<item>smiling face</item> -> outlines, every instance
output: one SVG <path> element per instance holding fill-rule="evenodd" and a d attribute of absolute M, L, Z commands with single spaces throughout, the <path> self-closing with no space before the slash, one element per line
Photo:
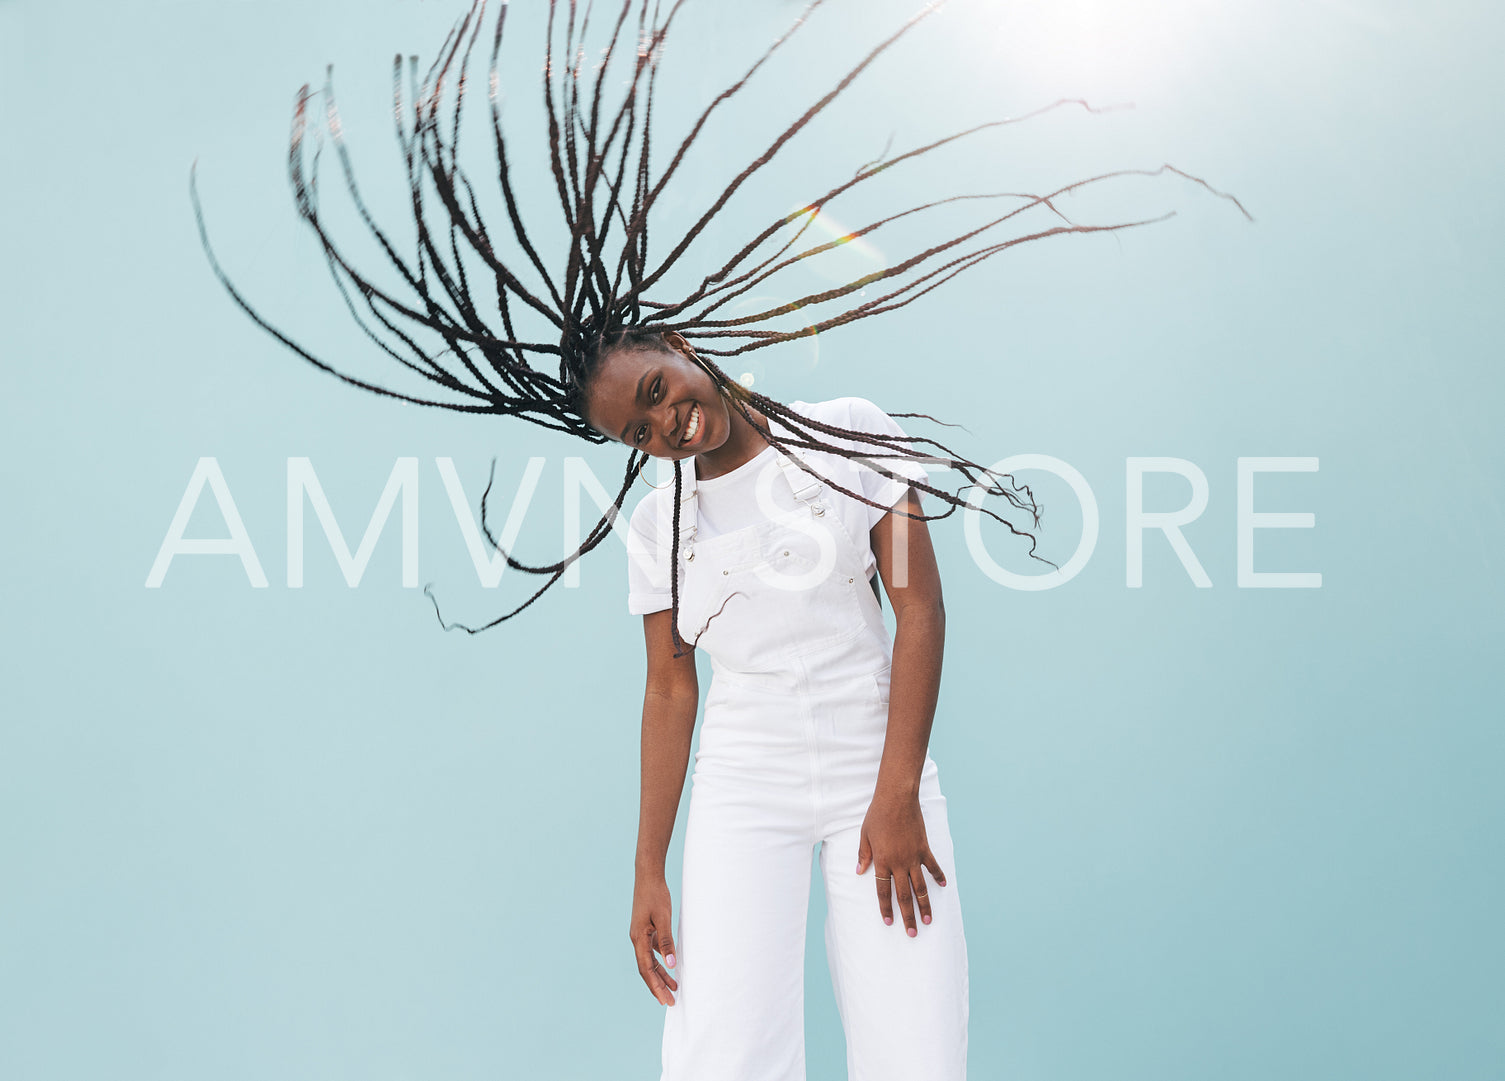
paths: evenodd
<path fill-rule="evenodd" d="M 728 406 L 712 376 L 691 358 L 690 347 L 677 335 L 666 335 L 662 345 L 625 343 L 601 354 L 586 395 L 586 419 L 601 434 L 658 458 L 678 459 L 713 450 L 725 443 L 732 429 Z"/>

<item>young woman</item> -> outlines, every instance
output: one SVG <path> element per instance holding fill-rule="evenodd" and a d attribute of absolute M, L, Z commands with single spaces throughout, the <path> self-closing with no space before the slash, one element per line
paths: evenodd
<path fill-rule="evenodd" d="M 399 140 L 406 160 L 416 242 L 400 245 L 375 220 L 353 176 L 329 84 L 323 108 L 349 196 L 385 260 L 387 284 L 356 267 L 320 216 L 317 153 L 307 154 L 308 87 L 298 94 L 288 165 L 297 209 L 318 240 L 348 310 L 376 348 L 418 384 L 410 390 L 354 375 L 310 353 L 261 316 L 232 283 L 211 251 L 195 187 L 192 194 L 210 264 L 239 307 L 292 351 L 347 383 L 397 400 L 466 413 L 504 415 L 630 450 L 615 502 L 574 553 L 537 567 L 503 553 L 510 566 L 545 578 L 517 607 L 479 626 L 440 622 L 475 634 L 520 614 L 607 534 L 649 457 L 674 460 L 674 482 L 644 498 L 631 517 L 630 610 L 643 615 L 648 657 L 643 713 L 641 813 L 631 935 L 644 983 L 666 1006 L 665 1081 L 796 1079 L 803 1076 L 802 967 L 809 858 L 818 843 L 829 904 L 827 943 L 854 1079 L 960 1079 L 966 1070 L 967 960 L 945 804 L 927 746 L 938 695 L 944 631 L 940 582 L 925 523 L 967 505 L 1032 541 L 979 499 L 992 494 L 1039 522 L 1029 490 L 925 437 L 919 438 L 864 398 L 784 404 L 732 379 L 711 358 L 745 354 L 897 309 L 1000 252 L 1048 236 L 1126 229 L 1143 221 L 1077 225 L 1059 213 L 1055 197 L 1132 171 L 1104 174 L 1042 193 L 953 194 L 899 210 L 829 242 L 805 239 L 828 205 L 907 161 L 1013 120 L 988 122 L 865 165 L 791 214 L 776 214 L 733 253 L 707 254 L 707 229 L 737 192 L 935 5 L 889 35 L 797 117 L 691 219 L 663 222 L 664 193 L 713 114 L 741 93 L 825 0 L 813 0 L 792 27 L 703 108 L 678 144 L 650 134 L 660 50 L 679 6 L 624 0 L 609 15 L 605 45 L 585 45 L 591 7 L 550 3 L 541 82 L 548 140 L 535 160 L 546 161 L 568 244 L 546 258 L 518 192 L 498 101 L 505 4 L 492 31 L 489 134 L 502 208 L 487 225 L 479 193 L 457 154 L 468 63 L 486 22 L 484 1 L 471 7 L 424 78 L 394 62 Z M 734 317 L 730 307 L 809 258 L 945 204 L 986 208 L 980 221 L 859 279 Z M 693 658 L 697 647 L 712 660 L 688 821 L 678 928 L 664 868 L 700 699 Z M 698 286 L 664 297 L 668 272 L 692 263 Z M 955 492 L 930 483 L 926 461 L 957 471 L 965 483 Z M 878 579 L 892 606 L 897 630 L 891 642 L 881 619 Z M 946 506 L 928 515 L 920 494 Z"/>
<path fill-rule="evenodd" d="M 939 575 L 924 524 L 899 515 L 920 514 L 919 496 L 905 483 L 835 455 L 809 454 L 810 473 L 760 435 L 770 418 L 740 414 L 682 336 L 627 340 L 605 350 L 586 392 L 585 415 L 602 434 L 685 466 L 676 523 L 668 487 L 650 494 L 632 516 L 630 609 L 644 616 L 648 671 L 642 717 L 641 806 L 631 936 L 642 978 L 668 1012 L 663 1043 L 664 1078 L 804 1078 L 804 927 L 812 852 L 818 844 L 828 903 L 827 950 L 854 1078 L 964 1078 L 967 1034 L 967 959 L 943 795 L 926 748 L 940 683 L 944 622 Z M 685 843 L 680 924 L 676 935 L 664 863 L 686 770 L 700 696 L 693 653 L 677 648 L 677 637 L 707 651 L 714 669 L 696 759 Z M 857 431 L 902 436 L 896 423 L 866 400 L 851 398 L 795 408 L 813 420 Z M 893 605 L 898 634 L 892 647 L 870 579 L 875 568 Z M 866 505 L 821 482 L 821 475 L 868 496 Z M 681 559 L 665 568 L 672 530 L 680 537 Z"/>

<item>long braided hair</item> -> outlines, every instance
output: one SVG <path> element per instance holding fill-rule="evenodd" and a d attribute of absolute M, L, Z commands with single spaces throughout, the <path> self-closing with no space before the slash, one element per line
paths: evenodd
<path fill-rule="evenodd" d="M 476 186 L 458 156 L 473 51 L 483 39 L 488 0 L 474 0 L 420 79 L 417 57 L 393 60 L 394 118 L 410 191 L 416 246 L 406 255 L 370 211 L 356 180 L 329 77 L 322 92 L 325 125 L 308 138 L 314 95 L 307 84 L 296 95 L 287 164 L 297 213 L 315 236 L 350 316 L 379 351 L 430 388 L 410 392 L 359 378 L 309 352 L 261 315 L 232 282 L 211 247 L 194 176 L 189 186 L 202 242 L 216 277 L 251 320 L 305 360 L 352 386 L 403 402 L 460 412 L 511 416 L 597 444 L 609 441 L 585 420 L 585 393 L 604 353 L 622 344 L 661 345 L 670 331 L 695 344 L 694 356 L 738 413 L 780 451 L 817 450 L 852 458 L 935 497 L 946 509 L 908 517 L 934 521 L 970 504 L 1034 546 L 1035 538 L 980 502 L 982 494 L 1002 497 L 1039 527 L 1039 509 L 1028 487 L 962 456 L 932 438 L 855 431 L 814 420 L 728 376 L 710 357 L 732 357 L 799 339 L 903 307 L 972 267 L 1012 247 L 1054 236 L 1124 230 L 1172 216 L 1098 224 L 1074 223 L 1055 204 L 1065 194 L 1122 177 L 1176 174 L 1243 208 L 1235 198 L 1172 166 L 1102 173 L 1041 193 L 996 192 L 955 195 L 900 209 L 824 242 L 802 242 L 830 204 L 894 167 L 963 139 L 1068 105 L 1099 111 L 1079 99 L 1062 100 L 1027 114 L 981 123 L 873 162 L 764 227 L 677 300 L 652 296 L 738 190 L 943 0 L 928 4 L 864 55 L 735 175 L 661 257 L 650 255 L 649 218 L 717 108 L 739 94 L 827 0 L 813 0 L 743 73 L 711 99 L 659 168 L 650 160 L 654 98 L 666 35 L 686 0 L 620 0 L 592 64 L 585 57 L 595 0 L 549 0 L 541 79 L 547 131 L 544 148 L 568 239 L 563 257 L 544 258 L 526 226 L 513 183 L 513 154 L 501 117 L 502 49 L 508 7 L 502 1 L 491 32 L 487 88 L 495 172 L 506 222 L 496 234 L 483 218 Z M 962 231 L 843 284 L 734 317 L 726 308 L 789 268 L 898 221 L 947 204 L 999 205 Z M 348 198 L 402 286 L 394 290 L 357 268 L 325 225 L 319 201 L 319 147 L 326 138 L 333 145 Z M 482 531 L 509 567 L 545 578 L 518 606 L 479 626 L 439 621 L 474 634 L 520 614 L 609 534 L 648 455 L 633 449 L 615 499 L 575 550 L 554 563 L 527 565 L 502 547 L 485 523 L 488 485 L 481 501 Z M 942 462 L 966 480 L 955 493 L 896 473 L 884 460 Z M 674 634 L 678 650 L 678 522 L 670 560 Z M 832 488 L 871 506 L 872 500 L 820 476 Z M 675 461 L 675 514 L 683 485 L 682 462 Z M 811 322 L 797 314 L 814 305 L 829 313 Z M 1050 216 L 1046 224 L 1023 224 L 1031 211 Z"/>

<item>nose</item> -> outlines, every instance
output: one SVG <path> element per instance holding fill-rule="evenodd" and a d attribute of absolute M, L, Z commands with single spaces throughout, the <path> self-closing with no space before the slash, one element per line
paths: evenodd
<path fill-rule="evenodd" d="M 678 407 L 665 402 L 661 407 L 658 419 L 658 428 L 666 443 L 674 446 L 676 437 L 679 432 L 678 417 Z"/>

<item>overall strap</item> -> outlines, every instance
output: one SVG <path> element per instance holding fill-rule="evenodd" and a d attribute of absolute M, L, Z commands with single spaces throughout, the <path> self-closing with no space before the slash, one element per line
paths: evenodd
<path fill-rule="evenodd" d="M 693 455 L 677 463 L 682 479 L 679 514 L 679 547 L 686 560 L 694 561 L 694 546 L 697 530 L 696 472 Z M 672 496 L 666 503 L 670 517 L 664 531 L 666 535 L 672 528 L 673 500 Z"/>
<path fill-rule="evenodd" d="M 797 501 L 808 506 L 813 516 L 822 518 L 826 509 L 825 504 L 818 499 L 825 485 L 805 467 L 803 454 L 797 449 L 793 449 L 787 454 L 777 447 L 775 451 L 779 465 Z"/>

